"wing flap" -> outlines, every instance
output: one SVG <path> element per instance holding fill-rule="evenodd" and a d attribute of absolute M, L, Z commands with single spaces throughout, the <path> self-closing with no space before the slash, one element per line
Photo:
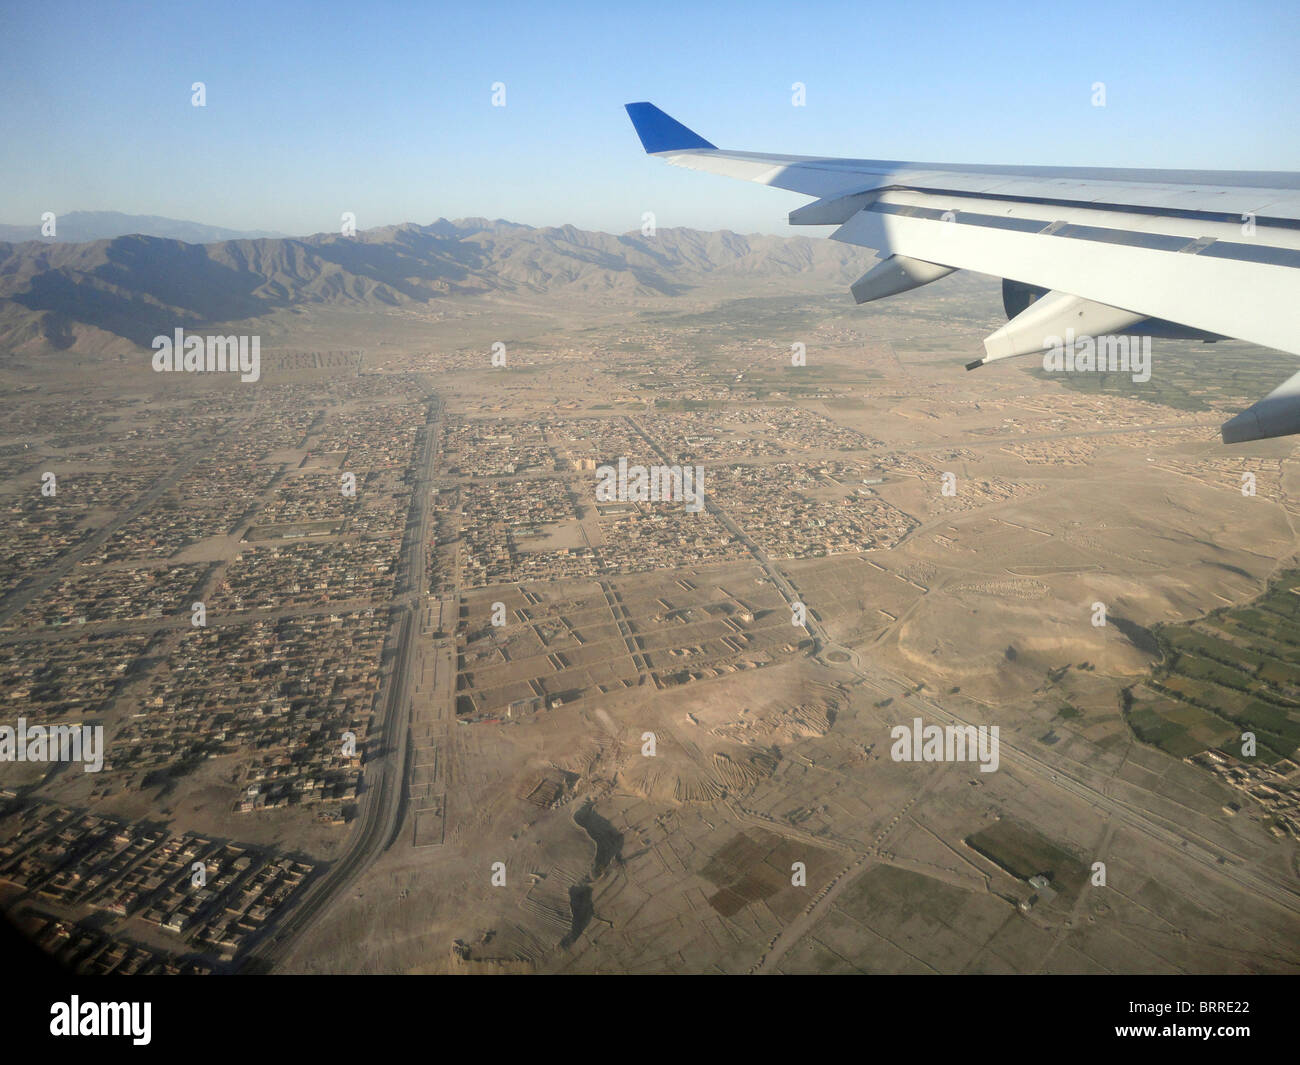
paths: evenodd
<path fill-rule="evenodd" d="M 985 204 L 979 214 L 953 209 L 952 201 L 914 193 L 886 192 L 843 224 L 831 238 L 866 247 L 887 255 L 899 255 L 1020 281 L 1107 305 L 1300 355 L 1300 301 L 1295 298 L 1300 277 L 1300 234 L 1285 234 L 1296 247 L 1239 243 L 1240 227 L 1222 226 L 1217 235 L 1204 233 L 1210 223 L 1183 229 L 1139 216 L 1093 211 L 1052 211 L 1070 217 L 1054 219 L 1044 212 L 1035 218 L 1009 204 L 991 212 Z"/>
<path fill-rule="evenodd" d="M 767 154 L 721 150 L 647 103 L 627 106 L 646 151 L 671 164 L 789 190 L 817 199 L 790 214 L 791 224 L 836 225 L 832 238 L 876 250 L 884 260 L 855 284 L 855 298 L 876 298 L 923 284 L 953 269 L 969 269 L 1049 291 L 1054 299 L 1040 314 L 1022 321 L 1019 332 L 1039 328 L 1038 318 L 1081 316 L 1108 328 L 1136 317 L 1166 320 L 1222 337 L 1240 338 L 1300 356 L 1300 174 L 1281 172 L 1154 170 L 939 164 Z M 1224 428 L 1225 442 L 1300 432 L 1300 373 Z M 1009 330 L 993 343 L 998 352 L 1014 352 L 1032 341 Z"/>

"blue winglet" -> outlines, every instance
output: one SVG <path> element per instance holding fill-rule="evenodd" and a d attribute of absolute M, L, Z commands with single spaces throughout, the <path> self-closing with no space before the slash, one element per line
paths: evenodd
<path fill-rule="evenodd" d="M 716 146 L 675 120 L 650 102 L 626 103 L 626 109 L 647 154 L 689 149 L 716 149 Z"/>

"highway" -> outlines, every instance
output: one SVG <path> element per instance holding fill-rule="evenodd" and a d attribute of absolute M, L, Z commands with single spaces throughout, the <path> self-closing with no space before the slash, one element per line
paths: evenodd
<path fill-rule="evenodd" d="M 1163 845 L 1218 875 L 1294 913 L 1300 914 L 1300 892 L 1296 886 L 1250 868 L 1245 859 L 1227 853 L 1185 829 L 1171 828 L 1155 820 L 1153 816 L 1084 782 L 1066 768 L 1000 739 L 1001 759 L 1034 774 L 1044 785 L 1056 787 L 1092 805 L 1152 841 Z M 914 710 L 922 710 L 940 723 L 960 726 L 975 725 L 925 698 L 894 677 L 871 676 L 863 670 L 860 655 L 852 649 L 833 643 L 809 611 L 806 628 L 817 641 L 817 658 L 828 667 L 846 672 L 880 693 L 899 699 L 906 693 Z M 779 569 L 726 512 L 709 500 L 706 488 L 705 505 L 741 543 L 745 545 L 789 603 L 798 601 L 798 594 Z M 628 417 L 628 423 L 665 463 L 671 464 L 668 456 L 634 419 Z M 839 651 L 845 662 L 828 661 L 827 654 Z M 1132 428 L 1105 430 L 1090 435 L 1137 431 Z"/>
<path fill-rule="evenodd" d="M 370 752 L 365 771 L 367 786 L 358 803 L 358 816 L 344 853 L 307 887 L 297 904 L 251 952 L 250 965 L 262 969 L 282 964 L 306 930 L 391 845 L 400 828 L 409 729 L 407 725 L 414 646 L 420 631 L 420 615 L 427 598 L 425 552 L 431 518 L 430 488 L 438 457 L 437 428 L 440 404 L 431 402 L 412 499 L 412 511 L 394 598 L 395 655 L 385 682 L 382 724 L 372 735 L 378 747 Z M 1003 763 L 1016 766 L 1100 810 L 1149 839 L 1293 913 L 1300 914 L 1300 894 L 1295 887 L 1247 867 L 1240 858 L 1218 852 L 1213 844 L 1157 822 L 1152 815 L 1083 781 L 1070 770 L 1001 739 L 1000 752 Z M 833 643 L 811 614 L 806 629 L 815 639 L 824 664 L 849 674 L 877 692 L 897 698 L 908 692 L 910 709 L 937 722 L 957 726 L 976 725 L 918 694 L 896 677 L 864 673 L 858 653 Z M 782 572 L 727 513 L 706 497 L 705 505 L 748 550 L 789 603 L 799 601 L 798 594 Z M 665 463 L 671 463 L 667 455 L 632 418 L 626 421 Z M 840 649 L 848 663 L 825 663 L 826 652 Z M 770 951 L 762 966 L 766 972 L 786 951 Z M 871 855 L 861 854 L 855 872 Z M 788 936 L 782 939 L 783 949 L 791 944 Z"/>
<path fill-rule="evenodd" d="M 1052 763 L 1001 738 L 999 748 L 1002 763 L 1015 765 L 1036 775 L 1045 783 L 1063 790 L 1112 816 L 1115 820 L 1203 866 L 1209 871 L 1300 915 L 1300 892 L 1297 887 L 1251 869 L 1244 864 L 1245 860 L 1216 851 L 1213 845 L 1195 838 L 1185 830 L 1171 829 L 1157 822 L 1151 815 L 1084 782 L 1061 765 Z M 979 724 L 962 718 L 920 695 L 895 678 L 871 677 L 857 668 L 848 670 L 865 684 L 883 694 L 897 699 L 910 691 L 908 716 L 930 716 L 944 725 L 975 726 Z"/>
<path fill-rule="evenodd" d="M 408 718 L 414 645 L 420 634 L 420 617 L 427 598 L 426 547 L 430 533 L 431 511 L 430 489 L 439 456 L 440 400 L 431 397 L 412 494 L 411 509 L 393 598 L 394 655 L 384 682 L 382 719 L 368 737 L 371 746 L 364 764 L 364 789 L 359 795 L 357 817 L 344 852 L 307 886 L 296 904 L 250 952 L 248 967 L 264 971 L 284 962 L 307 929 L 324 914 L 330 905 L 392 844 L 400 829 L 409 733 Z"/>
<path fill-rule="evenodd" d="M 1300 913 L 1300 896 L 1295 887 L 1226 860 L 1209 845 L 1158 823 L 1142 811 L 1085 783 L 1058 765 L 1054 765 L 1002 739 L 999 744 L 1001 760 L 1037 775 L 1044 786 L 1058 787 L 1111 816 L 1112 822 L 1105 833 L 1108 841 L 1113 834 L 1113 823 L 1120 823 L 1186 857 L 1243 888 L 1257 894 L 1294 913 Z M 864 852 L 849 851 L 857 857 L 814 902 L 779 932 L 750 972 L 760 974 L 776 973 L 783 958 L 826 914 L 838 898 L 863 872 L 879 864 L 908 868 L 912 863 L 891 853 L 875 853 L 874 849 Z M 909 716 L 927 716 L 946 725 L 975 725 L 924 698 L 895 677 L 871 678 L 859 669 L 839 666 L 879 693 L 898 699 L 907 692 Z M 727 803 L 736 818 L 795 839 L 787 825 L 764 822 Z M 828 847 L 828 841 L 819 838 L 809 841 L 820 847 Z M 919 870 L 923 875 L 934 876 L 934 870 Z"/>

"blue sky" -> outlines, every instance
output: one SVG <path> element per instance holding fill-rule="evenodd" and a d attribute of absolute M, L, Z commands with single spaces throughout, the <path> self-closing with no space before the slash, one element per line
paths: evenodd
<path fill-rule="evenodd" d="M 1300 6 L 1293 2 L 1026 4 L 779 3 L 529 4 L 469 1 L 452 10 L 420 3 L 25 4 L 9 0 L 0 15 L 0 221 L 35 223 L 43 211 L 116 210 L 297 234 L 338 229 L 341 212 L 354 211 L 359 227 L 474 215 L 623 232 L 639 227 L 642 211 L 654 211 L 659 225 L 783 233 L 785 214 L 804 197 L 666 166 L 643 155 L 621 105 L 648 99 L 720 146 L 747 150 L 954 162 L 1300 170 Z M 192 82 L 206 82 L 207 107 L 190 106 Z M 493 82 L 506 84 L 506 107 L 490 106 Z M 1105 82 L 1107 106 L 1092 107 L 1092 84 Z M 806 84 L 806 107 L 791 106 L 794 82 Z"/>

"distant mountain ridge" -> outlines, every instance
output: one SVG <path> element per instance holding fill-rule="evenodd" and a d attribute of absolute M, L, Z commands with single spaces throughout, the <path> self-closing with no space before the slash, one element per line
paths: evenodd
<path fill-rule="evenodd" d="M 244 231 L 157 216 L 136 215 L 107 211 L 76 211 L 56 216 L 54 237 L 43 237 L 41 222 L 30 225 L 0 224 L 0 241 L 12 242 L 39 241 L 50 243 L 79 243 L 136 234 L 184 241 L 190 243 L 208 243 L 221 241 L 285 236 L 275 231 Z"/>
<path fill-rule="evenodd" d="M 198 244 L 154 236 L 131 235 L 80 243 L 0 243 L 0 351 L 73 347 L 81 337 L 103 333 L 145 347 L 160 333 L 258 317 L 301 304 L 392 307 L 495 292 L 639 297 L 676 295 L 717 277 L 775 278 L 809 275 L 843 286 L 859 275 L 868 256 L 860 249 L 821 239 L 660 228 L 654 236 L 592 232 L 569 226 L 536 228 L 502 220 L 472 218 L 393 226 L 359 232 L 354 238 L 328 233 L 299 238 L 240 239 Z"/>

